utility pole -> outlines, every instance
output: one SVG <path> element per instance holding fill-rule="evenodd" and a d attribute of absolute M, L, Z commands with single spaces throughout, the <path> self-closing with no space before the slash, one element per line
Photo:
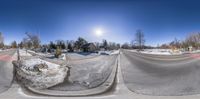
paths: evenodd
<path fill-rule="evenodd" d="M 19 48 L 18 46 L 17 53 L 17 59 L 19 62 L 20 59 Z"/>

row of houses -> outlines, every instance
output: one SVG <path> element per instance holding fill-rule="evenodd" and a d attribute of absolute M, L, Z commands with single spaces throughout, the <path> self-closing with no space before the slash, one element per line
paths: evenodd
<path fill-rule="evenodd" d="M 105 51 L 105 48 L 102 46 L 99 47 L 101 48 L 97 48 L 94 43 L 86 43 L 88 44 L 83 44 L 85 45 L 81 46 L 81 49 L 73 49 L 73 51 L 78 52 L 82 51 L 85 52 L 95 52 L 99 50 L 101 51 Z M 45 52 L 55 52 L 55 49 L 48 49 L 47 46 L 43 46 L 42 48 L 38 48 L 38 51 Z M 52 51 L 47 51 L 50 50 Z M 63 51 L 64 51 L 64 50 L 63 49 Z M 66 51 L 67 53 L 67 50 Z"/>
<path fill-rule="evenodd" d="M 107 49 L 103 46 L 101 46 L 98 48 L 96 47 L 94 43 L 88 43 L 86 44 L 85 44 L 81 47 L 84 52 L 96 52 L 97 50 L 104 51 Z"/>

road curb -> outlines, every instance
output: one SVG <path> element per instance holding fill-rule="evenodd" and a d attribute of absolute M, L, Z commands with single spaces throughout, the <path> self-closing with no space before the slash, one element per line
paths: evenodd
<path fill-rule="evenodd" d="M 12 62 L 17 55 L 17 54 L 16 50 L 15 52 L 11 58 L 11 61 L 5 64 L 8 68 L 8 64 L 9 65 L 13 66 L 12 68 L 12 74 L 13 72 L 12 77 L 10 83 L 8 84 L 9 86 L 10 87 L 6 89 L 1 92 L 0 93 L 1 94 L 8 90 L 12 85 L 14 81 L 14 75 L 15 77 L 14 72 L 14 66 L 13 65 Z"/>
<path fill-rule="evenodd" d="M 95 95 L 103 93 L 107 91 L 111 88 L 114 83 L 116 76 L 118 65 L 118 61 L 119 61 L 118 59 L 119 55 L 118 55 L 116 60 L 115 61 L 115 66 L 113 68 L 111 73 L 107 79 L 104 83 L 95 88 L 90 89 L 81 91 L 63 91 L 47 90 L 39 90 L 29 87 L 27 87 L 28 90 L 34 93 L 38 94 L 51 96 L 62 97 L 71 97 L 84 96 L 88 96 Z"/>

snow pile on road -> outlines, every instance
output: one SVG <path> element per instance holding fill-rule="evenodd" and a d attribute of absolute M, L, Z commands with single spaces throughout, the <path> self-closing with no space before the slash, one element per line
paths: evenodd
<path fill-rule="evenodd" d="M 119 54 L 119 50 L 113 50 L 112 52 L 111 50 L 111 55 L 115 54 Z"/>
<path fill-rule="evenodd" d="M 127 48 L 127 51 L 134 52 L 139 52 L 135 49 L 128 50 Z"/>
<path fill-rule="evenodd" d="M 111 50 L 109 51 L 99 51 L 98 54 L 101 55 L 108 55 L 119 54 L 119 50 Z"/>
<path fill-rule="evenodd" d="M 66 54 L 61 54 L 59 58 L 59 59 L 64 60 L 66 60 Z"/>
<path fill-rule="evenodd" d="M 98 54 L 101 55 L 110 55 L 110 51 L 98 51 Z"/>
<path fill-rule="evenodd" d="M 64 66 L 62 66 L 45 61 L 38 58 L 34 59 L 30 59 L 26 60 L 14 61 L 13 63 L 16 69 L 16 76 L 18 81 L 27 87 L 31 87 L 37 89 L 41 89 L 48 88 L 63 82 L 65 78 L 67 75 L 68 68 Z"/>

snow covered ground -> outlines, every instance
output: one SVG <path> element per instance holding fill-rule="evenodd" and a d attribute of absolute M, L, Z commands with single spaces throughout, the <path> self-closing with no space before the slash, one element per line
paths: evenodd
<path fill-rule="evenodd" d="M 172 51 L 169 49 L 145 49 L 144 51 L 140 51 L 141 53 L 150 54 L 163 55 L 172 55 Z"/>
<path fill-rule="evenodd" d="M 138 51 L 134 49 L 132 50 L 127 50 L 133 52 L 137 52 L 147 54 L 163 55 L 176 55 L 185 54 L 200 53 L 200 50 L 186 51 L 180 51 L 176 50 L 178 51 L 173 51 L 170 49 L 145 49 L 142 51 Z"/>
<path fill-rule="evenodd" d="M 36 52 L 31 50 L 28 50 L 29 53 L 33 55 L 43 56 L 46 57 L 51 57 L 55 55 L 48 53 L 46 53 Z"/>
<path fill-rule="evenodd" d="M 149 54 L 162 55 L 172 55 L 172 50 L 170 49 L 144 49 L 143 51 L 139 51 L 139 52 L 140 53 Z M 133 52 L 138 52 L 137 50 L 127 50 Z"/>
<path fill-rule="evenodd" d="M 200 53 L 200 50 L 195 50 L 191 52 L 189 53 Z M 186 51 L 186 53 L 187 53 L 187 52 Z"/>
<path fill-rule="evenodd" d="M 112 50 L 110 51 L 99 51 L 98 54 L 101 55 L 110 55 L 119 54 L 119 50 Z"/>
<path fill-rule="evenodd" d="M 112 52 L 111 50 L 111 55 L 118 54 L 119 54 L 120 51 L 118 50 L 113 50 Z"/>
<path fill-rule="evenodd" d="M 99 56 L 97 53 L 81 52 L 79 53 L 69 53 L 65 54 L 67 55 L 67 59 L 68 58 L 71 60 L 78 60 L 82 59 L 91 58 Z"/>
<path fill-rule="evenodd" d="M 23 56 L 21 57 L 26 56 L 33 56 L 24 49 L 20 49 L 19 52 L 20 56 Z"/>

